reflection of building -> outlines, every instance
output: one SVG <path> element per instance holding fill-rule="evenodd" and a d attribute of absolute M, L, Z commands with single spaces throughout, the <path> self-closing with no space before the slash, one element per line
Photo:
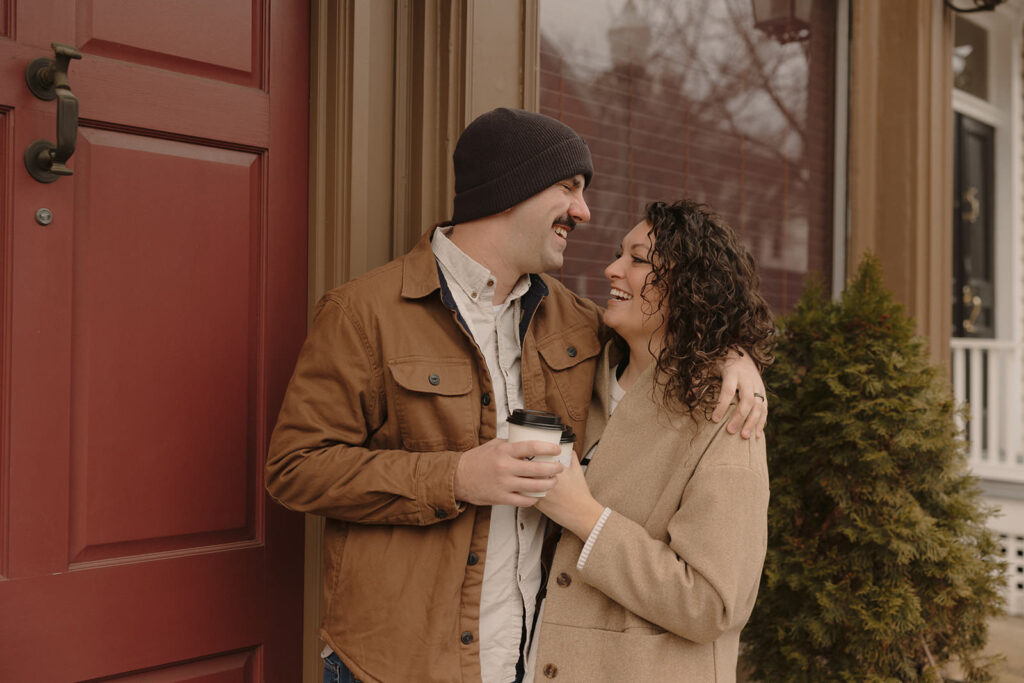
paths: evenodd
<path fill-rule="evenodd" d="M 641 67 L 646 61 L 649 51 L 649 44 L 651 37 L 651 28 L 643 16 L 638 11 L 635 0 L 627 0 L 622 9 L 615 18 L 607 30 L 607 36 L 610 48 L 612 62 L 615 67 L 624 66 L 632 68 Z"/>
<path fill-rule="evenodd" d="M 573 20 L 542 19 L 540 110 L 573 124 L 590 142 L 598 170 L 590 195 L 594 229 L 577 237 L 562 274 L 588 296 L 602 298 L 606 287 L 598 266 L 612 250 L 613 234 L 635 221 L 648 200 L 690 196 L 709 203 L 737 228 L 758 260 L 768 297 L 777 310 L 785 310 L 797 298 L 803 278 L 812 270 L 828 278 L 831 272 L 832 183 L 834 40 L 835 13 L 826 2 L 814 6 L 815 30 L 806 44 L 784 46 L 755 29 L 750 6 L 705 3 L 654 4 L 628 0 L 604 16 L 590 16 L 591 33 L 607 35 L 609 60 L 594 59 L 594 52 L 561 49 L 577 29 Z"/>

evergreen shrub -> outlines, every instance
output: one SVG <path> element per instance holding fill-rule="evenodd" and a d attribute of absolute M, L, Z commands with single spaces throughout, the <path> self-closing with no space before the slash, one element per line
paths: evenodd
<path fill-rule="evenodd" d="M 965 443 L 954 422 L 954 406 L 948 383 L 930 362 L 924 342 L 913 335 L 913 322 L 884 287 L 878 262 L 868 254 L 838 303 L 829 299 L 820 284 L 810 284 L 792 313 L 781 320 L 776 362 L 764 375 L 772 394 L 771 413 L 766 433 L 771 481 L 768 551 L 756 606 L 743 636 L 745 664 L 757 681 L 941 681 L 945 664 L 958 661 L 966 681 L 992 681 L 992 661 L 979 656 L 987 636 L 986 619 L 1001 612 L 1004 565 L 996 537 L 985 525 L 990 511 L 982 506 L 976 481 L 967 473 Z"/>

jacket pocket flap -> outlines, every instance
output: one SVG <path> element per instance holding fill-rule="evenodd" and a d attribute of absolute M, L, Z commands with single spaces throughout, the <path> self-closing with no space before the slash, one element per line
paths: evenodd
<path fill-rule="evenodd" d="M 584 325 L 580 325 L 552 335 L 537 343 L 538 350 L 547 365 L 554 370 L 564 370 L 599 354 L 601 350 L 601 346 L 591 327 Z"/>
<path fill-rule="evenodd" d="M 472 389 L 473 377 L 471 361 L 467 359 L 456 358 L 444 359 L 421 357 L 390 360 L 388 364 L 392 377 L 397 384 L 407 390 L 418 392 L 449 396 L 464 395 Z"/>

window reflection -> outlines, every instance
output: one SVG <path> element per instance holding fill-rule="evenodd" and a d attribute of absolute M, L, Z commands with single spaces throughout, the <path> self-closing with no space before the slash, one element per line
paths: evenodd
<path fill-rule="evenodd" d="M 566 122 L 586 138 L 594 156 L 595 176 L 587 195 L 593 217 L 589 228 L 575 231 L 561 277 L 579 293 L 603 302 L 608 292 L 602 273 L 624 231 L 638 219 L 647 201 L 692 197 L 709 204 L 738 231 L 757 260 L 766 295 L 777 312 L 785 310 L 797 299 L 804 277 L 814 270 L 829 279 L 831 267 L 834 2 L 814 0 L 809 40 L 782 44 L 755 28 L 751 0 L 541 0 L 541 111 Z"/>

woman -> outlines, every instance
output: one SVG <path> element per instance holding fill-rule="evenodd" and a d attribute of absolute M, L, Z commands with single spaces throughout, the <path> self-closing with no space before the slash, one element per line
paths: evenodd
<path fill-rule="evenodd" d="M 746 440 L 709 420 L 717 394 L 715 365 L 731 348 L 746 348 L 761 369 L 770 362 L 774 326 L 767 305 L 759 293 L 753 262 L 726 224 L 696 202 L 651 203 L 644 219 L 624 237 L 618 257 L 604 272 L 612 288 L 605 321 L 619 336 L 605 348 L 598 371 L 584 446 L 586 474 L 575 460 L 536 507 L 564 528 L 555 553 L 539 628 L 530 659 L 538 681 L 735 681 L 740 632 L 754 604 L 765 553 L 768 479 L 763 438 Z"/>

